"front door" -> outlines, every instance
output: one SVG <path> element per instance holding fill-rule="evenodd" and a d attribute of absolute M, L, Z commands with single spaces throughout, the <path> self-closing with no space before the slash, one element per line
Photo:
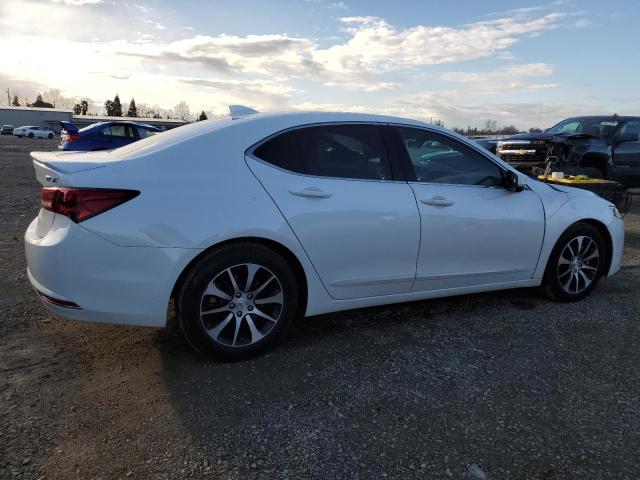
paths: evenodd
<path fill-rule="evenodd" d="M 614 179 L 622 183 L 627 186 L 633 186 L 640 185 L 640 120 L 633 120 L 626 123 L 621 129 L 618 135 L 621 139 L 629 140 L 617 145 L 614 150 L 614 166 L 613 171 Z"/>
<path fill-rule="evenodd" d="M 327 290 L 334 299 L 345 299 L 409 292 L 414 282 L 420 235 L 419 218 L 412 190 L 406 182 L 394 181 L 391 165 L 379 126 L 372 125 L 343 124 L 303 128 L 281 134 L 254 149 L 246 159 L 250 168 L 264 186 L 279 208 L 304 248 Z"/>
<path fill-rule="evenodd" d="M 421 243 L 414 291 L 422 291 L 495 284 L 530 279 L 536 267 L 543 240 L 545 218 L 541 199 L 532 191 L 511 192 L 503 188 L 503 170 L 497 163 L 455 138 L 434 131 L 397 127 L 406 155 L 404 160 L 412 180 L 410 184 L 415 194 L 421 217 Z"/>

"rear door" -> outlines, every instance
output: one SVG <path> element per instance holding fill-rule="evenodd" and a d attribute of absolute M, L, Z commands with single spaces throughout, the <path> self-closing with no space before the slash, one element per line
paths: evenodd
<path fill-rule="evenodd" d="M 414 282 L 420 234 L 418 212 L 412 191 L 406 181 L 396 181 L 380 126 L 355 123 L 307 127 L 277 135 L 248 152 L 247 163 L 275 202 L 304 248 L 330 295 L 337 299 L 346 299 L 409 292 Z"/>
<path fill-rule="evenodd" d="M 503 188 L 503 171 L 495 162 L 457 139 L 434 131 L 397 126 L 398 140 L 402 143 L 405 163 L 421 216 L 421 242 L 414 290 L 423 291 L 496 284 L 530 279 L 536 267 L 544 235 L 545 216 L 541 199 L 532 191 L 511 192 Z"/>

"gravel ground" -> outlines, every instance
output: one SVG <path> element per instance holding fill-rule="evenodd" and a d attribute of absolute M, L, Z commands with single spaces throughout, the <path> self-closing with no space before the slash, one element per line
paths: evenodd
<path fill-rule="evenodd" d="M 0 280 L 0 478 L 131 478 L 312 479 L 346 478 L 565 479 L 634 479 L 640 477 L 638 458 L 640 447 L 640 207 L 626 217 L 627 241 L 621 273 L 603 281 L 593 295 L 579 304 L 550 304 L 534 290 L 518 290 L 429 301 L 327 315 L 300 321 L 292 334 L 276 350 L 266 356 L 239 363 L 206 362 L 195 356 L 175 331 L 132 328 L 67 321 L 48 313 L 35 297 L 26 278 L 22 234 L 38 210 L 39 192 L 27 151 L 55 148 L 56 141 L 0 137 L 0 190 L 2 194 L 0 249 L 3 271 Z"/>

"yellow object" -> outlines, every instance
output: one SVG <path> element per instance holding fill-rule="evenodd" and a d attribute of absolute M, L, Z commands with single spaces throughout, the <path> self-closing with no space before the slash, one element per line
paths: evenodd
<path fill-rule="evenodd" d="M 554 182 L 552 183 L 571 184 L 598 184 L 617 183 L 617 182 L 601 179 L 591 178 L 586 175 L 576 175 L 574 176 L 566 176 L 562 179 L 552 179 L 550 176 L 547 180 Z M 539 175 L 537 179 L 545 180 L 545 175 Z"/>

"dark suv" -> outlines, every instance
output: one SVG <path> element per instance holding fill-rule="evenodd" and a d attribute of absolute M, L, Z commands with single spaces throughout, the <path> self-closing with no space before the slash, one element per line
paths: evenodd
<path fill-rule="evenodd" d="M 540 133 L 519 134 L 500 140 L 495 153 L 501 158 L 525 173 L 535 175 L 542 173 L 549 157 L 554 161 L 553 171 L 562 171 L 568 174 L 585 174 L 595 178 L 602 178 L 615 180 L 626 186 L 640 186 L 640 117 L 614 116 L 588 116 L 569 118 Z"/>

